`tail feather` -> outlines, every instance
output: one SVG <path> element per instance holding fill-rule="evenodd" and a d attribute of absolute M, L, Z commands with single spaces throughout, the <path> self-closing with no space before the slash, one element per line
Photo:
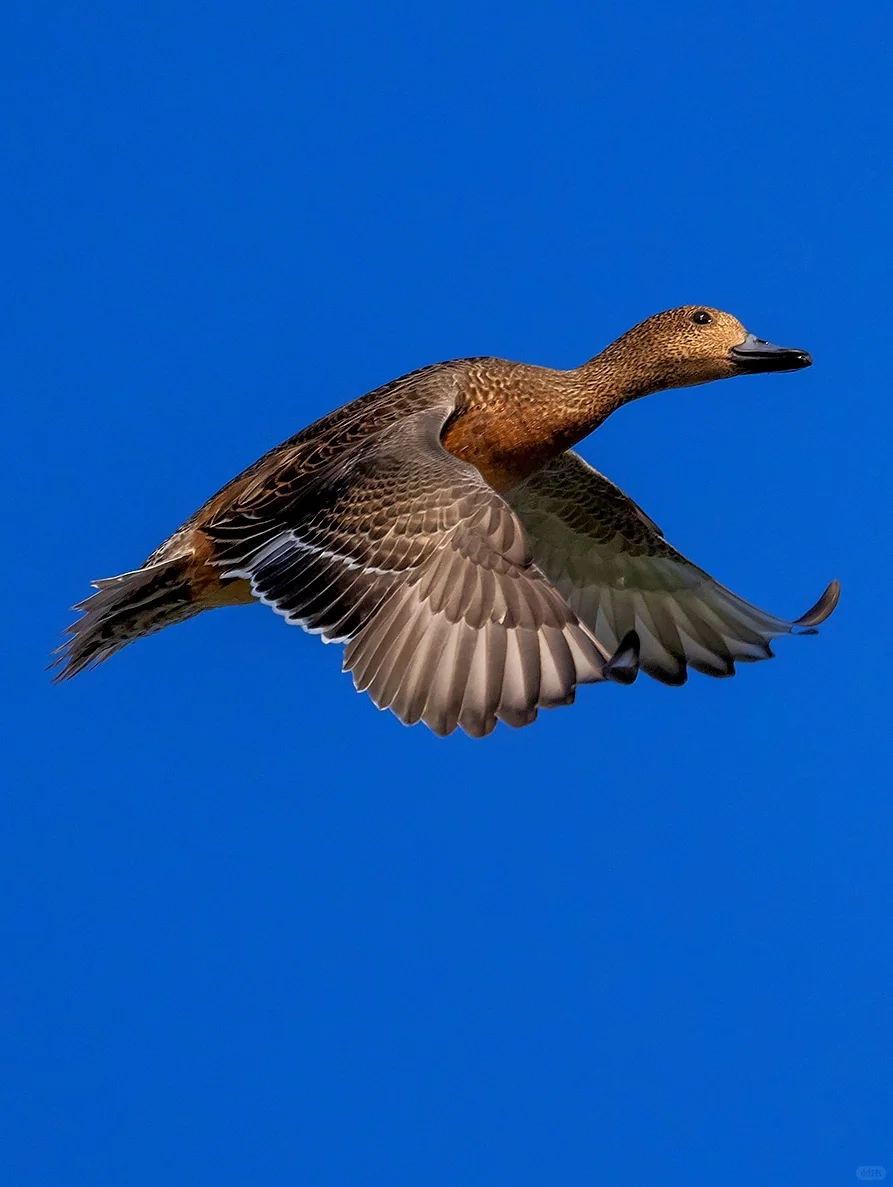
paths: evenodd
<path fill-rule="evenodd" d="M 60 668 L 53 678 L 58 683 L 102 662 L 132 641 L 184 620 L 199 612 L 202 607 L 194 604 L 184 558 L 179 558 L 92 583 L 98 591 L 73 608 L 82 612 L 82 617 L 68 628 L 68 638 L 56 651 L 51 666 Z"/>

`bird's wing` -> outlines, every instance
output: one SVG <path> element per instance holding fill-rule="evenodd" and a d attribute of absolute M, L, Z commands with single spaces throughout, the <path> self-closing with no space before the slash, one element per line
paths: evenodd
<path fill-rule="evenodd" d="M 413 413 L 362 442 L 303 485 L 290 476 L 279 492 L 270 480 L 204 525 L 223 576 L 248 579 L 256 596 L 292 623 L 346 645 L 344 666 L 380 708 L 389 707 L 407 725 L 422 720 L 438 733 L 447 734 L 459 725 L 474 737 L 489 733 L 499 718 L 516 727 L 533 721 L 539 708 L 571 703 L 577 684 L 611 678 L 624 681 L 635 675 L 635 639 L 606 653 L 532 561 L 523 529 L 514 512 L 473 467 L 446 452 L 439 440 L 450 407 Z"/>
<path fill-rule="evenodd" d="M 640 640 L 640 668 L 667 684 L 683 684 L 689 667 L 713 676 L 732 675 L 736 661 L 754 661 L 771 657 L 770 640 L 783 634 L 810 633 L 836 608 L 840 585 L 833 581 L 816 605 L 792 623 L 764 612 L 728 590 L 670 546 L 656 525 L 619 489 L 572 452 L 565 453 L 521 484 L 506 497 L 527 531 L 534 560 L 608 652 L 627 631 L 636 630 Z"/>

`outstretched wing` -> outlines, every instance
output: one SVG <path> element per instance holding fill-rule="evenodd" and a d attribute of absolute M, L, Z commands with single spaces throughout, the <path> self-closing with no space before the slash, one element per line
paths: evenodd
<path fill-rule="evenodd" d="M 571 703 L 577 684 L 611 678 L 624 680 L 635 674 L 635 641 L 627 640 L 611 664 L 605 651 L 531 560 L 523 528 L 509 506 L 470 465 L 449 454 L 439 442 L 448 407 L 408 415 L 303 484 L 291 478 L 280 490 L 273 481 L 255 487 L 235 505 L 201 527 L 211 537 L 222 576 L 248 579 L 256 596 L 288 620 L 346 646 L 344 666 L 380 708 L 389 708 L 408 725 L 423 719 L 436 733 L 449 734 L 458 724 L 474 737 L 490 733 L 499 718 L 516 727 L 533 721 L 539 708 Z"/>
<path fill-rule="evenodd" d="M 712 676 L 732 676 L 735 662 L 771 658 L 770 640 L 783 634 L 810 633 L 831 614 L 839 599 L 839 584 L 833 581 L 816 605 L 793 623 L 764 612 L 717 583 L 668 544 L 655 524 L 621 491 L 573 452 L 567 452 L 519 485 L 506 497 L 526 529 L 534 560 L 605 649 L 611 651 L 628 631 L 635 630 L 641 642 L 640 667 L 655 678 L 671 685 L 685 682 L 688 666 Z"/>

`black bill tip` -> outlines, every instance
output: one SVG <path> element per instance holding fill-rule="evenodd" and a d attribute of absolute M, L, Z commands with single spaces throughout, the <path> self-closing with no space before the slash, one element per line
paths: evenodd
<path fill-rule="evenodd" d="M 781 347 L 758 338 L 748 333 L 744 341 L 730 350 L 730 357 L 737 368 L 743 373 L 751 373 L 799 370 L 808 367 L 812 364 L 812 357 L 808 352 L 794 348 Z"/>

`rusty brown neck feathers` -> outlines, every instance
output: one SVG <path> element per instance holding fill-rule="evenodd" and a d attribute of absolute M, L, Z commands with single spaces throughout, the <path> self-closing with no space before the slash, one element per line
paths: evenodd
<path fill-rule="evenodd" d="M 503 492 L 591 433 L 621 405 L 666 386 L 620 339 L 578 369 L 563 371 L 491 359 L 472 361 L 465 378 L 464 406 L 444 431 L 443 444 L 452 453 L 476 466 L 492 486 Z"/>
<path fill-rule="evenodd" d="M 636 331 L 630 331 L 612 343 L 596 356 L 575 370 L 566 373 L 580 388 L 582 402 L 589 407 L 595 419 L 587 433 L 591 431 L 616 409 L 636 399 L 676 385 L 666 359 L 652 357 L 651 351 L 637 349 Z"/>

